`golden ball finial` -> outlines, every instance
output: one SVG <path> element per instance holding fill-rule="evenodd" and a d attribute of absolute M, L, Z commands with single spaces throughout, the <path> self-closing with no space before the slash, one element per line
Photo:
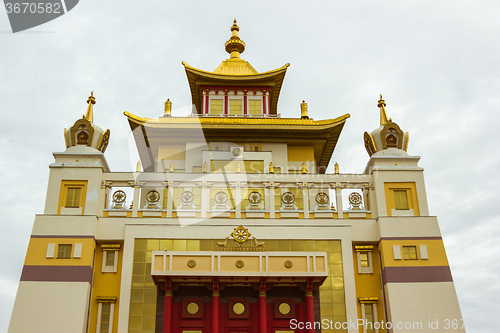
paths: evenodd
<path fill-rule="evenodd" d="M 231 56 L 231 58 L 240 58 L 240 54 L 244 52 L 245 48 L 245 44 L 240 38 L 238 34 L 239 28 L 237 24 L 235 19 L 233 24 L 231 28 L 232 34 L 231 38 L 225 43 L 225 49 Z"/>

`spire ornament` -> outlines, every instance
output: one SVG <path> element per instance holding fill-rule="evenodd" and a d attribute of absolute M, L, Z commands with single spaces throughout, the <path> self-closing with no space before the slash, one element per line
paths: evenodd
<path fill-rule="evenodd" d="M 304 99 L 301 104 L 301 119 L 309 119 L 308 113 L 307 104 Z"/>
<path fill-rule="evenodd" d="M 172 104 L 170 100 L 171 99 L 167 99 L 166 103 L 165 101 L 164 117 L 170 117 L 171 115 L 171 110 Z"/>
<path fill-rule="evenodd" d="M 85 117 L 84 118 L 93 123 L 93 105 L 96 104 L 95 98 L 93 95 L 93 91 L 91 91 L 91 96 L 89 96 L 87 101 L 88 105 Z"/>
<path fill-rule="evenodd" d="M 380 98 L 377 105 L 380 109 L 380 124 L 381 126 L 386 124 L 388 123 L 388 119 L 385 108 L 386 104 L 384 100 L 382 98 L 382 94 L 380 94 Z"/>
<path fill-rule="evenodd" d="M 245 48 L 245 44 L 240 38 L 238 34 L 239 30 L 236 19 L 234 19 L 234 22 L 231 28 L 232 34 L 231 38 L 225 43 L 225 50 L 230 54 L 230 58 L 240 58 L 240 54 L 244 52 Z"/>

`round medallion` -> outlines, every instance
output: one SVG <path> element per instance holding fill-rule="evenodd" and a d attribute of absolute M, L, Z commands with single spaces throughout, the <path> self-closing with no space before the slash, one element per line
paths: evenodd
<path fill-rule="evenodd" d="M 232 152 L 233 156 L 239 156 L 241 153 L 241 149 L 239 148 L 234 148 Z"/>
<path fill-rule="evenodd" d="M 258 192 L 251 192 L 248 197 L 248 201 L 253 204 L 257 204 L 261 202 L 262 198 L 260 193 Z"/>
<path fill-rule="evenodd" d="M 288 269 L 289 269 L 293 266 L 293 262 L 291 260 L 287 260 L 284 262 L 284 266 Z"/>
<path fill-rule="evenodd" d="M 187 262 L 188 267 L 192 268 L 196 266 L 196 261 L 192 259 Z"/>
<path fill-rule="evenodd" d="M 286 315 L 290 313 L 291 309 L 290 305 L 287 303 L 281 303 L 278 308 L 279 312 L 283 315 Z"/>
<path fill-rule="evenodd" d="M 316 195 L 315 199 L 318 204 L 323 205 L 327 204 L 329 200 L 329 198 L 328 194 L 324 193 L 325 192 L 321 192 Z"/>
<path fill-rule="evenodd" d="M 199 305 L 196 303 L 192 302 L 187 305 L 186 310 L 189 314 L 194 315 L 198 313 L 199 309 Z"/>
<path fill-rule="evenodd" d="M 233 312 L 238 315 L 240 315 L 244 313 L 245 312 L 245 308 L 244 304 L 240 303 L 235 303 L 233 306 Z"/>
<path fill-rule="evenodd" d="M 189 204 L 193 202 L 194 200 L 194 196 L 192 192 L 190 191 L 184 191 L 181 196 L 181 202 L 185 204 Z"/>
<path fill-rule="evenodd" d="M 217 204 L 222 205 L 228 202 L 228 196 L 226 192 L 221 191 L 216 193 L 214 199 Z"/>
<path fill-rule="evenodd" d="M 126 195 L 124 191 L 120 190 L 116 191 L 115 191 L 113 195 L 113 201 L 117 203 L 121 203 L 125 201 L 126 197 Z"/>
<path fill-rule="evenodd" d="M 241 260 L 237 260 L 235 264 L 236 267 L 238 268 L 242 268 L 244 266 L 244 262 Z"/>
<path fill-rule="evenodd" d="M 148 203 L 155 203 L 159 201 L 160 197 L 160 195 L 158 191 L 154 190 L 150 191 L 149 191 L 146 196 L 146 199 Z"/>
<path fill-rule="evenodd" d="M 295 202 L 295 198 L 293 194 L 290 192 L 284 192 L 281 197 L 282 201 L 286 204 L 291 204 Z"/>
<path fill-rule="evenodd" d="M 242 226 L 239 227 L 234 229 L 232 235 L 235 241 L 239 242 L 237 243 L 242 243 L 246 241 L 250 236 L 250 234 L 247 229 Z"/>
<path fill-rule="evenodd" d="M 349 196 L 348 198 L 350 203 L 354 205 L 360 204 L 362 201 L 362 197 L 359 193 L 355 192 L 352 192 Z"/>

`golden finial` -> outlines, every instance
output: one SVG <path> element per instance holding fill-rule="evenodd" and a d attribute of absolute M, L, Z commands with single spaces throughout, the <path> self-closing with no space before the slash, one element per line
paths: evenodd
<path fill-rule="evenodd" d="M 334 170 L 335 174 L 339 174 L 339 167 L 338 163 L 335 163 L 334 168 L 335 172 Z"/>
<path fill-rule="evenodd" d="M 302 168 L 301 173 L 303 174 L 307 174 L 306 163 L 304 163 L 306 162 L 302 163 Z"/>
<path fill-rule="evenodd" d="M 203 173 L 207 173 L 207 162 L 204 162 L 203 165 Z"/>
<path fill-rule="evenodd" d="M 301 104 L 301 119 L 309 119 L 308 115 L 307 102 L 306 104 L 304 99 Z"/>
<path fill-rule="evenodd" d="M 332 201 L 331 206 L 331 210 L 335 211 L 335 208 Z"/>
<path fill-rule="evenodd" d="M 132 199 L 130 207 L 129 208 L 129 209 L 133 209 L 133 201 Z"/>
<path fill-rule="evenodd" d="M 380 94 L 380 98 L 377 105 L 380 109 L 380 124 L 381 126 L 387 124 L 388 120 L 385 108 L 386 104 L 384 100 L 382 98 L 382 94 Z"/>
<path fill-rule="evenodd" d="M 225 43 L 225 50 L 230 54 L 230 58 L 240 58 L 240 54 L 244 52 L 245 48 L 245 44 L 239 37 L 239 28 L 237 24 L 236 19 L 234 19 L 234 22 L 231 28 L 232 34 L 231 38 Z"/>
<path fill-rule="evenodd" d="M 269 172 L 270 174 L 274 174 L 274 169 L 273 162 L 270 162 L 269 167 Z"/>
<path fill-rule="evenodd" d="M 85 117 L 84 118 L 90 122 L 93 122 L 93 105 L 96 104 L 95 98 L 93 95 L 93 91 L 91 91 L 91 97 L 90 95 L 87 101 L 88 105 Z"/>
<path fill-rule="evenodd" d="M 236 173 L 240 173 L 241 172 L 240 167 L 240 162 L 237 162 L 236 169 Z"/>
<path fill-rule="evenodd" d="M 171 108 L 172 104 L 170 100 L 168 98 L 167 101 L 165 103 L 164 116 L 166 117 L 170 117 L 171 115 Z"/>
<path fill-rule="evenodd" d="M 140 172 L 141 168 L 141 163 L 139 160 L 136 165 L 136 172 Z"/>
<path fill-rule="evenodd" d="M 174 172 L 174 163 L 172 160 L 170 164 L 170 168 L 169 172 L 172 173 Z"/>

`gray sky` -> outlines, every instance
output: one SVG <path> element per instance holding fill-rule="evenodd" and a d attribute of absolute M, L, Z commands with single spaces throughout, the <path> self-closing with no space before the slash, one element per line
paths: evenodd
<path fill-rule="evenodd" d="M 499 295 L 500 262 L 496 253 L 500 224 L 497 208 L 500 180 L 495 170 L 500 169 L 498 141 L 500 93 L 500 2 L 496 1 L 275 1 L 104 1 L 82 0 L 72 11 L 53 21 L 22 33 L 12 34 L 6 13 L 0 9 L 0 111 L 3 125 L 0 134 L 0 169 L 3 175 L 0 202 L 1 267 L 0 276 L 0 332 L 6 332 L 35 215 L 43 212 L 51 153 L 64 150 L 63 128 L 69 128 L 85 112 L 87 98 L 92 89 L 97 101 L 94 110 L 95 124 L 111 130 L 111 140 L 105 155 L 112 171 L 131 171 L 128 143 L 130 130 L 123 111 L 146 117 L 155 117 L 163 113 L 163 102 L 169 97 L 175 108 L 187 107 L 191 102 L 189 89 L 181 61 L 211 72 L 229 55 L 223 50 L 234 18 L 238 19 L 240 34 L 247 47 L 242 56 L 259 72 L 275 69 L 290 62 L 277 111 L 286 117 L 300 117 L 300 101 L 307 100 L 310 117 L 317 119 L 331 118 L 351 113 L 331 161 L 339 163 L 341 172 L 362 172 L 369 158 L 363 144 L 363 133 L 379 126 L 378 96 L 382 93 L 387 104 L 387 113 L 410 137 L 408 153 L 422 157 L 419 165 L 424 167 L 430 213 L 438 216 L 463 315 L 472 328 L 467 332 L 494 332 L 479 326 L 477 320 L 498 320 L 497 301 Z"/>

